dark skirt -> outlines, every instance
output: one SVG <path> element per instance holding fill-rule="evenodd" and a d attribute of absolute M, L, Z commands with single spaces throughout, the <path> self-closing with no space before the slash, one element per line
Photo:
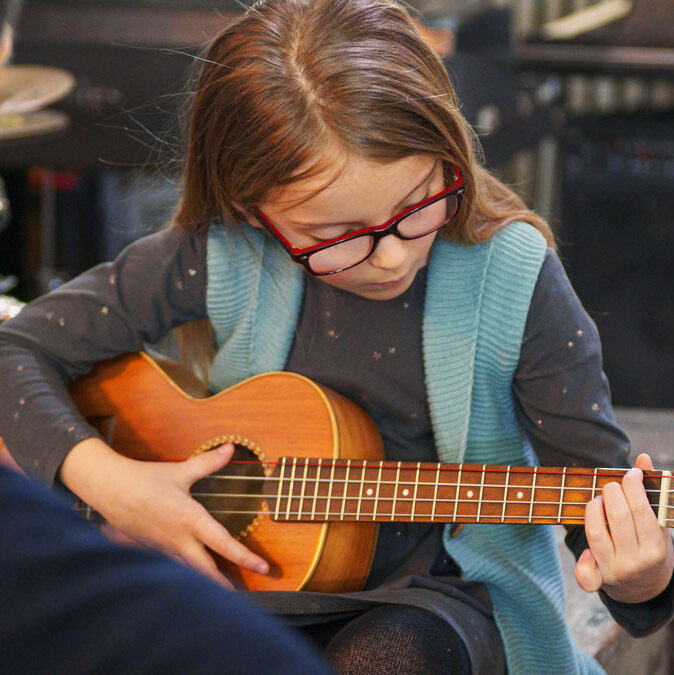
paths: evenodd
<path fill-rule="evenodd" d="M 424 538 L 409 560 L 383 583 L 372 589 L 349 593 L 330 594 L 314 592 L 250 591 L 245 594 L 287 625 L 301 627 L 345 621 L 380 605 L 405 605 L 426 610 L 443 619 L 462 638 L 470 657 L 473 674 L 488 673 L 492 675 L 505 672 L 505 658 L 502 641 L 493 616 L 489 595 L 483 583 L 468 581 L 455 574 L 435 574 L 438 559 L 444 555 L 441 537 L 442 528 L 436 527 Z"/>

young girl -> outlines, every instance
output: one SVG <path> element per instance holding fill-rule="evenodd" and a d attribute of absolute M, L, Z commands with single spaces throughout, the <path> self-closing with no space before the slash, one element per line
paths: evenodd
<path fill-rule="evenodd" d="M 550 228 L 476 161 L 473 135 L 461 115 L 444 67 L 419 35 L 406 11 L 389 0 L 269 0 L 258 3 L 217 37 L 206 54 L 194 102 L 182 200 L 172 228 L 134 243 L 113 263 L 101 265 L 32 304 L 0 330 L 0 369 L 3 385 L 0 433 L 23 468 L 47 481 L 60 480 L 132 539 L 157 548 L 225 584 L 206 548 L 263 575 L 268 563 L 237 542 L 189 496 L 189 485 L 228 462 L 231 445 L 177 464 L 144 463 L 119 456 L 81 418 L 66 395 L 65 382 L 88 371 L 94 362 L 143 347 L 179 325 L 188 358 L 207 367 L 214 392 L 259 372 L 284 369 L 304 374 L 360 403 L 377 421 L 389 460 L 627 467 L 628 441 L 614 423 L 596 329 L 573 293 L 555 254 Z M 257 593 L 256 600 L 316 638 L 337 672 L 449 672 L 580 673 L 600 671 L 597 663 L 577 650 L 565 622 L 561 578 L 551 527 L 468 525 L 460 533 L 432 524 L 382 525 L 371 572 L 363 592 L 344 595 L 309 593 Z M 647 504 L 639 470 L 652 466 L 644 455 L 621 483 L 611 483 L 587 507 L 585 529 L 571 526 L 566 540 L 578 559 L 576 578 L 585 591 L 598 591 L 614 616 L 636 635 L 661 626 L 672 614 L 672 545 Z"/>

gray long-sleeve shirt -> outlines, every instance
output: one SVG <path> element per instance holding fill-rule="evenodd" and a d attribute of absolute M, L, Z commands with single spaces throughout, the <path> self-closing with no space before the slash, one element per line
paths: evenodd
<path fill-rule="evenodd" d="M 137 351 L 163 337 L 172 327 L 206 317 L 206 230 L 191 234 L 172 228 L 144 238 L 128 247 L 114 262 L 102 264 L 25 307 L 19 316 L 0 325 L 0 380 L 4 397 L 0 412 L 0 433 L 22 468 L 47 482 L 53 481 L 66 454 L 77 442 L 97 435 L 76 410 L 67 393 L 66 383 L 90 370 L 94 363 L 124 352 Z M 405 294 L 388 302 L 371 301 L 330 287 L 311 277 L 307 281 L 301 319 L 288 367 L 308 375 L 352 398 L 368 409 L 381 427 L 387 454 L 411 452 L 410 460 L 423 459 L 433 442 L 427 415 L 420 342 L 420 326 L 426 277 L 423 271 Z M 626 467 L 629 443 L 613 419 L 608 384 L 601 368 L 601 350 L 596 328 L 579 303 L 554 252 L 547 252 L 532 298 L 513 388 L 525 430 L 542 465 Z M 628 606 L 603 597 L 613 616 L 635 634 L 651 631 L 673 615 L 672 583 L 667 591 L 651 602 Z M 567 542 L 577 558 L 587 545 L 582 526 L 568 528 Z M 357 349 L 371 357 L 356 364 L 345 377 L 338 365 Z M 401 344 L 409 347 L 409 358 L 396 360 Z M 408 547 L 413 547 L 419 536 L 409 530 Z M 370 330 L 351 331 L 356 322 L 370 326 Z M 333 353 L 336 367 L 326 367 Z M 407 321 L 396 320 L 403 310 Z"/>

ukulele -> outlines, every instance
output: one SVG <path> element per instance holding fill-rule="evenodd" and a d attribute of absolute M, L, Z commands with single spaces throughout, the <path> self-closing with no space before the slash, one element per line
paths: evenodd
<path fill-rule="evenodd" d="M 206 399 L 188 394 L 144 352 L 102 362 L 87 376 L 71 384 L 70 393 L 81 412 L 115 450 L 137 460 L 179 461 L 231 441 L 235 446 L 234 458 L 221 470 L 193 484 L 191 495 L 234 535 L 270 563 L 270 575 L 257 575 L 220 558 L 219 565 L 236 586 L 253 590 L 301 590 L 344 593 L 363 587 L 375 550 L 378 522 L 584 524 L 584 506 L 610 481 L 620 480 L 627 469 L 591 469 L 384 461 L 378 429 L 366 413 L 348 399 L 295 373 L 275 372 L 255 376 Z M 644 481 L 648 497 L 661 526 L 674 527 L 674 503 L 670 471 L 644 471 Z"/>

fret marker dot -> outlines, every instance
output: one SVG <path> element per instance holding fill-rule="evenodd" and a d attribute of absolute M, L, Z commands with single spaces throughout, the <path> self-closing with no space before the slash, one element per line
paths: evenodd
<path fill-rule="evenodd" d="M 517 497 L 518 499 L 522 499 L 524 497 L 524 493 L 521 491 L 520 490 L 517 494 Z"/>
<path fill-rule="evenodd" d="M 405 489 L 402 490 L 402 495 L 404 496 L 408 496 L 409 494 L 409 490 L 405 488 Z"/>
<path fill-rule="evenodd" d="M 470 490 L 466 492 L 468 498 L 472 498 L 474 494 L 472 490 Z"/>
<path fill-rule="evenodd" d="M 373 490 L 372 488 L 368 488 L 366 491 L 366 493 L 369 497 L 370 496 L 373 494 Z"/>

